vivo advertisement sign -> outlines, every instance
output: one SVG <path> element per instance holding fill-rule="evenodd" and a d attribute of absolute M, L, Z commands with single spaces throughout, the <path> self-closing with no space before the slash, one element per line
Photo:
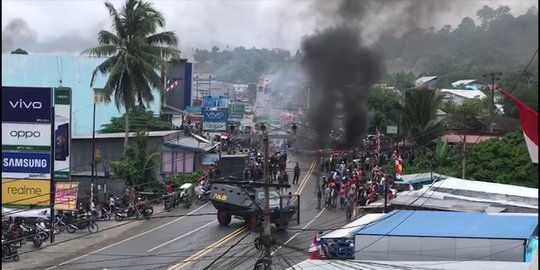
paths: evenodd
<path fill-rule="evenodd" d="M 51 112 L 52 88 L 22 87 L 2 87 L 2 122 L 46 123 L 51 123 Z"/>
<path fill-rule="evenodd" d="M 2 145 L 5 146 L 9 145 L 14 146 L 46 146 L 50 149 L 51 141 L 51 128 L 49 124 L 35 124 L 31 125 L 27 124 L 7 123 L 2 123 Z"/>
<path fill-rule="evenodd" d="M 226 110 L 203 110 L 203 122 L 221 122 L 226 123 L 228 120 L 228 111 Z"/>
<path fill-rule="evenodd" d="M 48 153 L 34 153 L 12 152 L 2 152 L 2 177 L 14 177 L 9 173 L 37 174 L 50 174 L 50 169 L 51 155 Z"/>

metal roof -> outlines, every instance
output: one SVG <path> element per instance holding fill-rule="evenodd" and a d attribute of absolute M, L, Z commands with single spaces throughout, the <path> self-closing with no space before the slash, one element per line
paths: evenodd
<path fill-rule="evenodd" d="M 354 237 L 355 232 L 357 231 L 367 224 L 375 220 L 384 215 L 379 213 L 374 213 L 372 214 L 367 214 L 346 225 L 339 229 L 330 232 L 321 236 L 320 238 L 343 238 Z"/>
<path fill-rule="evenodd" d="M 506 270 L 510 269 L 515 270 L 528 270 L 532 263 L 516 262 L 486 261 L 372 261 L 350 260 L 306 260 L 287 269 L 320 270 L 318 269 L 335 270 L 355 270 L 359 269 L 382 270 L 410 269 L 427 270 L 467 270 L 471 269 L 480 270 Z"/>
<path fill-rule="evenodd" d="M 436 79 L 439 76 L 423 76 L 425 77 L 421 77 L 416 80 L 415 83 L 416 86 L 419 86 L 423 84 L 432 80 Z"/>
<path fill-rule="evenodd" d="M 359 230 L 355 235 L 380 235 L 393 236 L 426 237 L 465 238 L 517 239 L 521 239 L 526 240 L 533 236 L 538 225 L 538 217 L 529 215 L 493 215 L 482 213 L 448 212 L 440 211 L 424 211 L 396 210 L 391 212 L 372 225 Z"/>
<path fill-rule="evenodd" d="M 452 86 L 455 87 L 464 86 L 478 81 L 479 80 L 472 79 L 468 79 L 466 80 L 459 80 L 451 83 Z"/>
<path fill-rule="evenodd" d="M 96 133 L 95 136 L 96 139 L 109 138 L 122 138 L 126 137 L 124 132 L 119 132 L 121 133 Z M 171 134 L 181 132 L 177 130 L 170 130 L 168 131 L 153 131 L 147 132 L 147 136 L 150 137 L 163 137 Z M 90 135 L 77 135 L 73 136 L 73 139 L 92 139 L 92 134 L 88 134 Z M 128 137 L 132 138 L 136 136 L 136 132 L 130 132 Z"/>
<path fill-rule="evenodd" d="M 478 98 L 482 99 L 486 97 L 487 97 L 482 91 L 478 90 L 458 89 L 441 89 L 440 91 L 444 93 L 448 93 L 459 96 L 465 98 L 469 99 Z"/>

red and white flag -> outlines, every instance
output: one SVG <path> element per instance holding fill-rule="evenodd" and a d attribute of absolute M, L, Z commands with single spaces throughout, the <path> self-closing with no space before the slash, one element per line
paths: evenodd
<path fill-rule="evenodd" d="M 173 89 L 177 87 L 180 81 L 181 80 L 176 80 L 171 83 L 171 82 L 169 79 L 167 82 L 168 87 L 167 85 L 166 92 L 168 92 Z"/>
<path fill-rule="evenodd" d="M 513 96 L 507 92 L 503 90 L 499 89 L 500 92 L 517 105 L 519 112 L 520 121 L 520 125 L 523 131 L 526 143 L 529 153 L 532 162 L 538 164 L 538 128 L 539 130 L 538 121 L 538 113 Z"/>
<path fill-rule="evenodd" d="M 317 240 L 317 232 L 315 232 L 313 240 L 308 250 L 311 254 L 310 255 L 310 259 L 314 260 L 319 259 L 319 250 Z"/>

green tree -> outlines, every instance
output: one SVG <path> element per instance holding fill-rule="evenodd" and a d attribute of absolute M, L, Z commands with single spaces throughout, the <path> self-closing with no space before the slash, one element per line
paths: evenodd
<path fill-rule="evenodd" d="M 125 180 L 128 185 L 135 188 L 138 191 L 150 190 L 155 185 L 157 185 L 157 179 L 156 170 L 161 154 L 154 149 L 151 149 L 148 143 L 148 137 L 146 133 L 139 132 L 136 136 L 134 145 L 130 145 L 126 148 L 122 157 L 119 161 L 111 162 L 111 167 L 115 175 Z"/>
<path fill-rule="evenodd" d="M 443 129 L 443 125 L 437 118 L 437 111 L 442 101 L 442 97 L 435 91 L 418 89 L 406 92 L 405 100 L 394 107 L 401 118 L 401 125 L 403 128 L 405 133 L 405 137 L 413 142 L 418 146 L 426 146 L 440 135 Z"/>
<path fill-rule="evenodd" d="M 136 109 L 129 111 L 130 124 L 128 128 L 129 132 L 156 131 L 171 130 L 171 124 L 168 122 L 162 120 L 158 117 L 154 116 L 153 111 L 144 111 Z M 126 130 L 125 121 L 125 114 L 120 117 L 112 117 L 110 123 L 102 125 L 101 133 L 114 133 L 121 132 Z"/>
<path fill-rule="evenodd" d="M 538 166 L 532 163 L 530 158 L 522 132 L 514 132 L 507 135 L 502 140 L 490 140 L 479 143 L 475 145 L 468 151 L 467 164 L 468 177 L 475 180 L 517 185 L 538 188 Z"/>
<path fill-rule="evenodd" d="M 513 91 L 511 94 L 521 101 L 534 110 L 538 112 L 538 81 L 534 79 L 534 75 L 530 72 L 525 72 L 518 83 L 515 88 L 513 88 L 521 74 L 522 73 L 512 73 L 506 77 L 499 83 L 499 87 L 507 91 Z M 516 118 L 519 118 L 519 113 L 516 105 L 510 100 L 504 97 L 503 96 L 502 102 L 504 109 L 505 115 Z"/>
<path fill-rule="evenodd" d="M 373 134 L 378 126 L 381 130 L 385 130 L 387 125 L 393 125 L 398 123 L 398 118 L 394 109 L 397 103 L 399 103 L 400 99 L 399 95 L 395 91 L 382 88 L 379 88 L 374 90 L 368 102 L 368 109 L 373 116 L 373 118 L 369 126 L 368 131 Z"/>
<path fill-rule="evenodd" d="M 445 102 L 441 105 L 441 109 L 447 114 L 447 118 L 445 119 L 446 129 L 455 131 L 460 134 L 474 132 L 481 132 L 483 127 L 482 123 L 479 119 L 480 116 L 484 116 L 489 114 L 489 103 L 487 99 L 468 99 L 461 104 L 457 104 L 450 102 Z"/>
<path fill-rule="evenodd" d="M 125 132 L 124 147 L 128 146 L 129 132 L 129 112 L 139 105 L 140 109 L 154 100 L 152 88 L 162 94 L 164 87 L 158 70 L 164 71 L 167 63 L 164 59 L 179 58 L 179 51 L 174 47 L 178 44 L 175 32 L 166 31 L 157 33 L 158 29 L 165 27 L 165 20 L 163 15 L 153 7 L 151 3 L 138 0 L 127 0 L 119 13 L 110 2 L 104 3 L 112 20 L 113 32 L 102 30 L 98 33 L 98 46 L 85 50 L 82 54 L 94 57 L 108 57 L 105 61 L 98 65 L 93 72 L 91 82 L 91 88 L 98 73 L 109 75 L 104 88 L 105 101 L 110 102 L 113 96 L 117 108 L 123 107 L 127 113 L 125 119 Z"/>

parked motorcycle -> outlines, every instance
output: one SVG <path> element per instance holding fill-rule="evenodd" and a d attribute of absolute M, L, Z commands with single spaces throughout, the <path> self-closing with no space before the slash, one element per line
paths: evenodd
<path fill-rule="evenodd" d="M 87 229 L 91 233 L 95 233 L 99 231 L 99 228 L 97 224 L 92 217 L 90 213 L 85 213 L 87 214 L 80 215 L 77 220 L 77 221 L 74 222 L 69 224 L 66 228 L 67 232 L 69 233 L 73 233 L 78 230 L 82 230 Z"/>
<path fill-rule="evenodd" d="M 15 261 L 19 261 L 19 257 L 17 248 L 11 243 L 2 239 L 2 260 L 9 259 L 11 259 Z"/>

